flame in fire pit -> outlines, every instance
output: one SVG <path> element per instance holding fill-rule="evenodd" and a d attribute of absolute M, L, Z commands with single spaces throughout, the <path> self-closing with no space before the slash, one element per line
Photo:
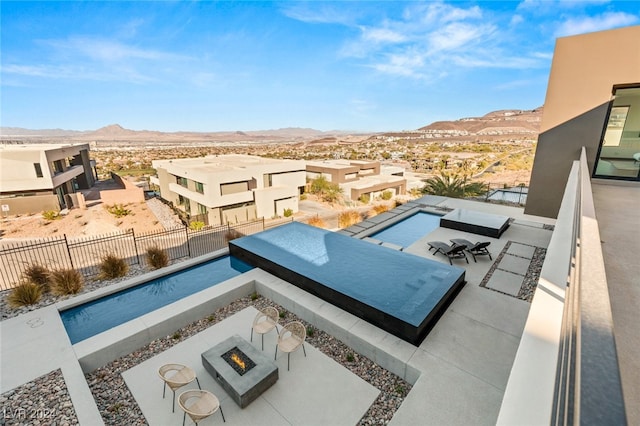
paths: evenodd
<path fill-rule="evenodd" d="M 244 361 L 235 353 L 234 352 L 231 356 L 231 360 L 237 364 L 242 370 L 245 370 L 246 366 Z"/>

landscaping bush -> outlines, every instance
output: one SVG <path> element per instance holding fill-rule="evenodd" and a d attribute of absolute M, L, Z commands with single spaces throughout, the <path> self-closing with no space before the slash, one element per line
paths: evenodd
<path fill-rule="evenodd" d="M 76 269 L 59 269 L 51 272 L 51 282 L 50 284 L 52 292 L 57 295 L 63 295 L 76 294 L 84 287 L 84 278 Z"/>
<path fill-rule="evenodd" d="M 121 277 L 126 275 L 129 268 L 127 262 L 113 254 L 108 254 L 103 257 L 99 266 L 100 268 L 100 278 L 105 279 L 113 279 Z"/>
<path fill-rule="evenodd" d="M 326 228 L 327 225 L 326 224 L 322 219 L 316 216 L 309 219 L 307 222 L 309 225 L 321 228 Z"/>
<path fill-rule="evenodd" d="M 190 221 L 189 227 L 191 230 L 198 231 L 202 229 L 206 226 L 204 222 L 200 221 L 192 221 L 191 223 Z"/>
<path fill-rule="evenodd" d="M 22 273 L 24 279 L 40 286 L 43 291 L 47 291 L 49 289 L 50 279 L 50 271 L 45 267 L 40 265 L 34 264 L 30 264 Z"/>
<path fill-rule="evenodd" d="M 120 218 L 126 216 L 127 216 L 132 213 L 131 210 L 127 209 L 123 204 L 113 204 L 115 205 L 107 206 L 106 208 L 109 213 L 113 214 L 116 218 Z"/>
<path fill-rule="evenodd" d="M 367 217 L 370 218 L 376 216 L 381 213 L 388 211 L 392 207 L 383 204 L 379 204 L 372 207 L 367 213 Z"/>
<path fill-rule="evenodd" d="M 284 217 L 291 217 L 293 214 L 293 210 L 289 208 L 285 209 L 284 209 L 283 213 Z"/>
<path fill-rule="evenodd" d="M 381 195 L 381 199 L 384 200 L 389 200 L 393 197 L 393 193 L 390 191 L 383 191 Z"/>
<path fill-rule="evenodd" d="M 353 210 L 349 210 L 341 213 L 338 218 L 338 226 L 341 228 L 345 228 L 360 222 L 362 219 L 360 215 L 357 211 Z"/>
<path fill-rule="evenodd" d="M 42 211 L 42 216 L 45 220 L 50 221 L 56 220 L 61 218 L 60 213 L 53 210 Z"/>
<path fill-rule="evenodd" d="M 158 269 L 167 266 L 169 262 L 169 256 L 166 250 L 155 246 L 147 248 L 146 254 L 147 262 L 151 265 L 153 269 Z"/>
<path fill-rule="evenodd" d="M 12 289 L 11 293 L 7 297 L 8 304 L 13 307 L 18 307 L 36 304 L 40 300 L 42 293 L 42 287 L 30 281 L 24 281 Z"/>
<path fill-rule="evenodd" d="M 370 196 L 367 194 L 362 194 L 358 199 L 361 203 L 368 204 L 369 204 L 370 200 Z"/>

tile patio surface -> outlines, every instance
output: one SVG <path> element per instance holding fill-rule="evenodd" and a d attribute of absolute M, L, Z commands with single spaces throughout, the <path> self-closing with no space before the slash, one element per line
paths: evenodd
<path fill-rule="evenodd" d="M 512 241 L 510 253 L 525 261 L 526 253 L 513 244 L 546 248 L 552 232 L 542 228 L 542 223 L 554 223 L 546 219 L 525 217 L 520 209 L 474 202 L 433 197 L 434 204 L 449 208 L 464 208 L 511 216 L 515 221 L 498 240 L 440 227 L 403 251 L 447 263 L 448 258 L 428 252 L 427 241 L 460 238 L 491 241 L 490 250 L 495 260 L 479 256 L 477 263 L 454 260 L 454 264 L 465 268 L 467 283 L 420 346 L 413 346 L 360 320 L 263 271 L 252 271 L 247 274 L 261 294 L 317 327 L 340 339 L 355 351 L 366 356 L 412 383 L 413 388 L 392 420 L 390 425 L 437 424 L 494 424 L 529 309 L 529 303 L 479 285 L 508 241 Z M 172 415 L 170 393 L 162 400 L 162 384 L 156 369 L 163 363 L 182 362 L 195 368 L 203 388 L 213 391 L 221 400 L 227 424 L 355 424 L 379 392 L 309 345 L 306 359 L 301 351 L 291 354 L 291 371 L 286 371 L 286 355 L 280 355 L 277 362 L 280 367 L 278 382 L 244 410 L 239 409 L 202 367 L 200 353 L 227 337 L 236 333 L 248 339 L 254 311 L 249 308 L 124 373 L 124 378 L 150 424 L 180 424 L 182 414 L 178 407 Z M 55 307 L 51 306 L 0 323 L 2 392 L 12 389 L 56 368 L 61 368 L 81 424 L 100 424 L 100 417 L 77 361 L 75 349 L 69 342 Z M 520 262 L 506 263 L 500 267 L 518 277 L 524 276 Z M 265 352 L 272 352 L 275 346 L 275 333 L 265 336 Z M 217 414 L 199 424 L 221 424 L 222 418 Z M 50 349 L 44 353 L 40 348 L 46 345 Z M 259 339 L 254 339 L 254 345 L 259 348 Z M 515 291 L 516 285 L 507 293 Z"/>

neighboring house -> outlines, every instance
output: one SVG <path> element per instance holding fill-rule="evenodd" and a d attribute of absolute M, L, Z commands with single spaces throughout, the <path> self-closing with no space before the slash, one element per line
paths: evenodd
<path fill-rule="evenodd" d="M 586 147 L 587 160 L 592 176 L 597 178 L 636 181 L 640 181 L 640 25 L 624 28 L 561 38 L 557 39 L 534 162 L 525 213 L 556 218 L 563 194 L 563 186 L 558 182 L 566 182 L 572 164 L 568 159 L 577 159 L 582 146 Z"/>
<path fill-rule="evenodd" d="M 35 213 L 47 210 L 58 210 L 74 207 L 74 194 L 79 189 L 87 189 L 93 186 L 96 180 L 89 154 L 89 144 L 70 144 L 66 145 L 58 144 L 31 144 L 15 145 L 0 145 L 0 203 L 11 214 Z"/>
<path fill-rule="evenodd" d="M 184 211 L 190 219 L 195 217 L 210 225 L 244 222 L 260 218 L 269 218 L 283 215 L 286 209 L 291 209 L 294 213 L 298 211 L 299 196 L 303 190 L 306 182 L 304 161 L 294 160 L 277 160 L 245 155 L 221 155 L 186 159 L 158 160 L 151 162 L 157 171 L 157 177 L 152 177 L 151 183 L 158 185 L 162 197 Z"/>
<path fill-rule="evenodd" d="M 373 200 L 386 191 L 391 192 L 393 196 L 398 195 L 405 195 L 407 182 L 398 169 L 389 174 L 381 174 L 381 166 L 379 161 L 331 160 L 325 161 L 307 161 L 306 166 L 306 175 L 308 179 L 315 179 L 321 176 L 325 177 L 327 181 L 338 184 L 343 190 L 343 194 L 346 199 L 357 200 L 363 196 Z"/>

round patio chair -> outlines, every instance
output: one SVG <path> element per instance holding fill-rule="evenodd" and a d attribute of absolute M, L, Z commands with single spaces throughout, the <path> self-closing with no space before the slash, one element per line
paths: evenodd
<path fill-rule="evenodd" d="M 178 399 L 179 405 L 184 412 L 183 417 L 183 426 L 184 426 L 187 414 L 197 426 L 197 422 L 214 414 L 219 409 L 222 416 L 223 422 L 226 422 L 219 400 L 213 393 L 205 390 L 191 390 L 181 393 Z"/>
<path fill-rule="evenodd" d="M 277 309 L 273 307 L 266 307 L 257 313 L 252 325 L 251 334 L 251 343 L 252 341 L 254 331 L 261 335 L 262 341 L 262 350 L 264 350 L 264 335 L 274 329 L 274 327 L 279 334 L 277 327 L 279 317 L 279 313 Z"/>
<path fill-rule="evenodd" d="M 172 412 L 175 412 L 175 391 L 180 388 L 190 383 L 194 380 L 196 380 L 199 389 L 201 389 L 198 379 L 193 369 L 181 364 L 167 364 L 160 367 L 158 373 L 164 383 L 163 390 L 163 399 L 165 398 L 166 388 L 168 384 L 173 393 L 173 399 Z"/>
<path fill-rule="evenodd" d="M 278 349 L 287 353 L 287 369 L 289 370 L 290 353 L 293 352 L 302 347 L 306 358 L 306 351 L 304 347 L 304 343 L 306 336 L 306 328 L 300 321 L 293 321 L 283 326 L 283 327 L 279 334 L 275 354 L 274 361 L 277 357 Z"/>

